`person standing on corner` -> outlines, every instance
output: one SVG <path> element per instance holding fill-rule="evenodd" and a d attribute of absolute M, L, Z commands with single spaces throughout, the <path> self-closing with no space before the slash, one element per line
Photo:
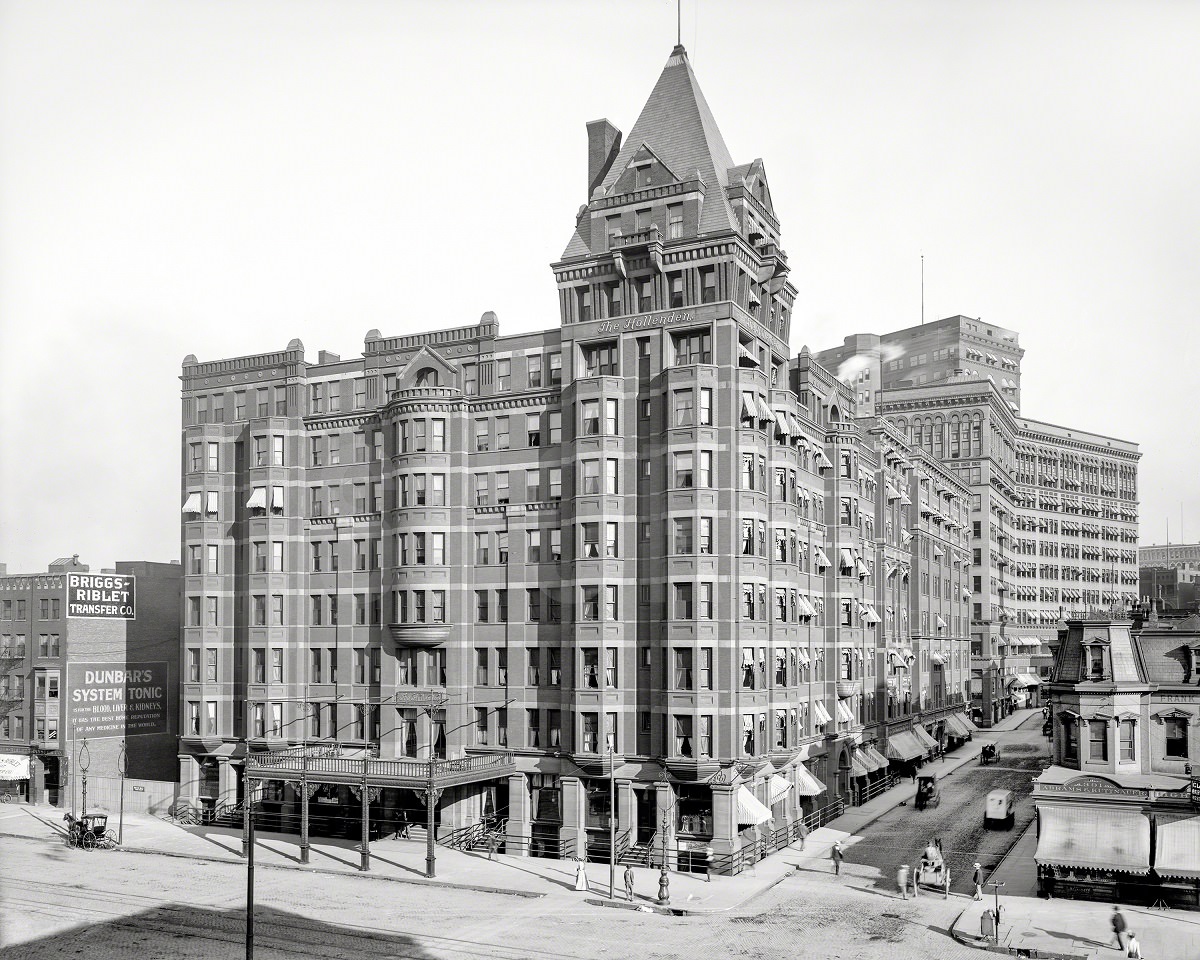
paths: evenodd
<path fill-rule="evenodd" d="M 801 851 L 805 850 L 806 841 L 809 831 L 803 818 L 799 820 L 798 833 Z"/>
<path fill-rule="evenodd" d="M 830 857 L 832 864 L 832 868 L 835 875 L 840 875 L 840 869 L 844 856 L 840 841 L 836 841 L 831 849 Z"/>
<path fill-rule="evenodd" d="M 582 892 L 590 892 L 590 887 L 583 860 L 579 859 L 577 862 L 576 875 L 575 890 Z"/>
<path fill-rule="evenodd" d="M 909 865 L 903 863 L 897 871 L 896 882 L 903 900 L 908 900 Z"/>
<path fill-rule="evenodd" d="M 973 878 L 973 882 L 975 890 L 973 899 L 978 901 L 983 899 L 982 887 L 984 880 L 983 868 L 979 862 L 975 862 L 973 866 L 974 867 Z"/>
<path fill-rule="evenodd" d="M 631 865 L 627 864 L 625 868 L 623 876 L 626 895 L 628 901 L 633 903 L 634 897 L 634 873 Z"/>

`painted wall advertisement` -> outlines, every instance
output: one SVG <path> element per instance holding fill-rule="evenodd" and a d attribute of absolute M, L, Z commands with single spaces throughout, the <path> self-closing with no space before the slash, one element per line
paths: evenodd
<path fill-rule="evenodd" d="M 126 737 L 168 733 L 168 717 L 169 668 L 167 662 L 125 663 L 68 663 L 68 669 L 69 724 L 74 726 L 74 737 Z"/>
<path fill-rule="evenodd" d="M 67 585 L 67 618 L 89 618 L 135 620 L 135 577 L 131 575 L 69 573 Z"/>

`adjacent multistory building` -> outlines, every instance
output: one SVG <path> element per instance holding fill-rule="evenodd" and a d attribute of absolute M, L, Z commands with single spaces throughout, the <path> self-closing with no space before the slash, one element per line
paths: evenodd
<path fill-rule="evenodd" d="M 816 354 L 824 366 L 839 370 L 854 392 L 855 405 L 891 423 L 909 442 L 955 473 L 970 486 L 971 634 L 973 656 L 972 701 L 977 719 L 987 726 L 1015 707 L 1038 704 L 1039 680 L 1047 674 L 1062 617 L 1127 606 L 1137 601 L 1137 466 L 1140 455 L 1136 444 L 1089 432 L 1034 420 L 1020 415 L 1020 364 L 1023 354 L 1015 332 L 960 315 L 880 336 L 857 334 L 846 338 L 843 346 Z"/>
<path fill-rule="evenodd" d="M 90 773 L 92 805 L 115 802 L 114 783 L 122 776 L 161 785 L 140 787 L 141 800 L 170 802 L 176 765 L 180 635 L 179 631 L 180 569 L 177 563 L 118 562 L 114 569 L 94 573 L 75 556 L 54 561 L 40 574 L 8 574 L 0 567 L 0 789 L 28 801 L 65 805 L 82 800 L 81 773 Z M 130 797 L 131 809 L 145 808 L 138 798 Z"/>
<path fill-rule="evenodd" d="M 279 352 L 183 365 L 182 508 L 184 678 L 179 782 L 186 797 L 221 802 L 243 796 L 237 770 L 248 754 L 312 743 L 350 759 L 395 761 L 370 816 L 423 822 L 426 813 L 404 779 L 403 760 L 462 759 L 435 798 L 442 831 L 500 823 L 510 851 L 566 856 L 607 851 L 611 777 L 621 853 L 652 846 L 686 867 L 692 850 L 712 848 L 716 869 L 733 869 L 795 835 L 798 822 L 870 795 L 892 763 L 911 765 L 971 728 L 964 714 L 969 678 L 971 483 L 882 418 L 858 415 L 852 390 L 806 352 L 789 354 L 794 293 L 763 161 L 734 164 L 682 47 L 675 48 L 627 140 L 608 120 L 588 124 L 587 198 L 554 273 L 560 296 L 557 327 L 504 337 L 492 313 L 477 324 L 400 337 L 368 332 L 361 357 L 345 360 L 324 352 L 310 365 L 298 340 Z M 345 782 L 316 785 L 328 828 L 356 821 L 359 801 Z M 280 781 L 263 792 L 284 818 L 301 807 L 297 791 Z"/>

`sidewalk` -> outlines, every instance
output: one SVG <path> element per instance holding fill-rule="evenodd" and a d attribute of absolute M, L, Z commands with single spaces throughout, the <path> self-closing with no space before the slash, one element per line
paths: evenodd
<path fill-rule="evenodd" d="M 1001 897 L 1002 918 L 999 947 L 980 938 L 982 913 L 993 906 L 994 898 L 986 895 L 983 901 L 972 901 L 951 927 L 951 933 L 956 940 L 995 952 L 1031 956 L 1085 960 L 1117 960 L 1126 956 L 1124 950 L 1117 950 L 1111 937 L 1111 904 L 1072 900 Z M 1136 932 L 1144 956 L 1152 960 L 1194 960 L 1200 940 L 1200 914 L 1187 911 L 1162 911 L 1139 907 L 1121 907 L 1130 929 Z"/>
<path fill-rule="evenodd" d="M 490 861 L 485 853 L 436 848 L 436 880 L 425 879 L 425 840 L 374 839 L 370 845 L 370 872 L 360 871 L 361 856 L 353 840 L 313 836 L 308 865 L 301 864 L 298 835 L 257 831 L 255 867 L 352 875 L 388 881 L 427 884 L 510 895 L 581 897 L 575 890 L 575 862 L 500 854 Z M 795 843 L 735 877 L 714 876 L 711 883 L 698 874 L 669 872 L 671 907 L 656 908 L 659 868 L 634 867 L 636 906 L 674 913 L 709 913 L 731 910 L 753 899 L 811 860 L 826 861 L 835 840 L 851 846 L 866 827 L 903 802 L 912 802 L 916 785 L 904 782 L 859 807 L 847 808 L 845 813 L 809 835 L 803 852 Z M 215 827 L 183 827 L 151 815 L 126 813 L 121 851 L 183 857 L 243 864 L 241 830 Z M 0 806 L 0 834 L 63 844 L 65 833 L 61 810 L 47 806 Z M 977 759 L 978 747 L 969 741 L 940 760 L 927 763 L 923 771 L 942 777 Z M 585 866 L 591 892 L 588 902 L 607 903 L 609 865 L 591 862 Z M 992 730 L 1012 729 L 1038 710 L 1026 710 L 1006 719 L 1012 726 Z M 615 871 L 616 895 L 623 904 L 623 865 Z M 107 852 L 79 852 L 78 856 L 105 857 Z M 116 830 L 116 815 L 110 810 L 110 827 Z"/>

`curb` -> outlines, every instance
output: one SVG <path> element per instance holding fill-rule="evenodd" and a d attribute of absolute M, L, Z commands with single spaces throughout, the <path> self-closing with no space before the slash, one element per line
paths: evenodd
<path fill-rule="evenodd" d="M 355 871 L 338 870 L 298 864 L 288 865 L 256 862 L 255 869 L 267 869 L 283 871 L 300 871 L 313 874 L 329 876 L 356 877 L 361 879 L 495 894 L 532 899 L 546 897 L 546 893 L 494 887 L 485 885 L 456 883 L 434 879 L 398 877 Z M 245 864 L 245 859 L 236 856 L 222 857 L 157 850 L 146 848 L 126 846 L 115 848 L 114 852 L 121 853 L 150 855 L 212 863 L 231 864 Z M 57 845 L 60 841 L 23 834 L 0 832 L 0 837 L 26 840 Z"/>

